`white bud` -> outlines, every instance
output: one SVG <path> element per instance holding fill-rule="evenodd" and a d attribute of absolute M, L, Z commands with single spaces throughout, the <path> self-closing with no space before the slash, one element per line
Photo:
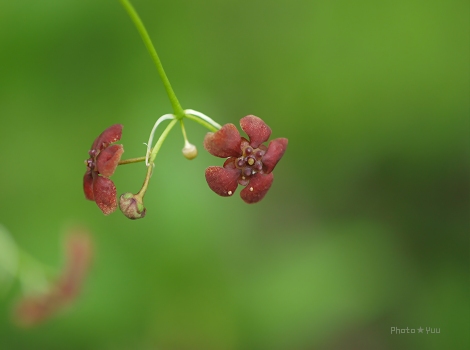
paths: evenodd
<path fill-rule="evenodd" d="M 185 146 L 182 150 L 182 152 L 185 158 L 186 158 L 189 160 L 191 160 L 197 157 L 197 153 L 198 154 L 196 146 L 186 141 Z"/>

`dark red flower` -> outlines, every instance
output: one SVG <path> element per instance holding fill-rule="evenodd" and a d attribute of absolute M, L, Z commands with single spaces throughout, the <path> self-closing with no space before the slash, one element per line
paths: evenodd
<path fill-rule="evenodd" d="M 274 181 L 272 172 L 278 162 L 282 157 L 286 149 L 288 141 L 286 138 L 278 138 L 271 141 L 267 147 L 262 143 L 267 141 L 271 134 L 271 129 L 263 120 L 250 114 L 240 120 L 241 127 L 249 137 L 249 141 L 241 136 L 234 124 L 225 124 L 221 129 L 214 133 L 209 133 L 204 137 L 204 148 L 213 155 L 222 158 L 228 158 L 222 167 L 212 166 L 206 169 L 205 176 L 209 187 L 220 196 L 231 196 L 239 185 L 247 186 L 240 193 L 241 198 L 247 203 L 255 203 L 259 201 L 265 196 Z"/>
<path fill-rule="evenodd" d="M 49 288 L 44 294 L 26 296 L 19 301 L 14 310 L 14 317 L 17 323 L 23 326 L 33 326 L 53 316 L 60 310 L 75 300 L 78 295 L 91 263 L 92 257 L 92 244 L 90 234 L 84 229 L 76 229 L 67 236 L 65 243 L 65 250 L 66 264 L 60 276 L 57 280 L 50 284 Z"/>
<path fill-rule="evenodd" d="M 85 196 L 88 200 L 94 201 L 106 216 L 115 211 L 117 207 L 116 192 L 116 188 L 113 182 L 109 178 L 114 172 L 120 160 L 121 156 L 124 151 L 122 145 L 110 145 L 121 139 L 123 126 L 120 124 L 116 124 L 109 127 L 95 139 L 89 152 L 90 158 L 85 161 L 87 168 L 83 181 L 83 185 Z"/>

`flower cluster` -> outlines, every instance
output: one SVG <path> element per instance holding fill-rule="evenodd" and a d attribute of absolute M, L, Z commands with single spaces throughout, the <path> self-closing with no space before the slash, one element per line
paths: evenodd
<path fill-rule="evenodd" d="M 246 187 L 240 192 L 241 198 L 248 204 L 259 202 L 266 194 L 272 185 L 273 179 L 272 171 L 285 152 L 288 142 L 287 138 L 278 138 L 271 141 L 267 148 L 263 143 L 267 141 L 271 134 L 271 129 L 263 120 L 250 114 L 240 120 L 240 126 L 250 139 L 242 138 L 234 124 L 225 124 L 221 129 L 214 133 L 208 133 L 204 140 L 204 146 L 207 151 L 216 157 L 227 158 L 222 167 L 218 166 L 212 166 L 206 169 L 205 176 L 209 187 L 220 196 L 232 196 L 239 184 Z"/>
<path fill-rule="evenodd" d="M 109 178 L 114 172 L 120 160 L 124 150 L 122 145 L 110 145 L 121 139 L 123 126 L 120 124 L 115 124 L 106 129 L 95 139 L 89 152 L 90 158 L 85 161 L 87 169 L 83 179 L 83 185 L 85 196 L 88 200 L 94 201 L 106 216 L 115 211 L 117 207 L 116 194 L 116 188 L 113 182 Z"/>
<path fill-rule="evenodd" d="M 227 159 L 222 166 L 211 166 L 206 169 L 205 174 L 206 180 L 210 188 L 219 195 L 225 197 L 233 195 L 239 185 L 246 186 L 239 194 L 245 202 L 250 204 L 258 202 L 263 199 L 273 183 L 273 170 L 286 151 L 288 140 L 284 138 L 278 138 L 271 140 L 268 146 L 264 145 L 271 135 L 271 128 L 261 119 L 252 115 L 248 115 L 240 120 L 240 125 L 243 131 L 248 135 L 248 139 L 241 136 L 234 124 L 219 125 L 212 121 L 219 130 L 207 133 L 204 140 L 204 146 L 207 151 L 214 156 Z M 90 157 L 86 162 L 87 168 L 83 183 L 86 199 L 94 200 L 106 216 L 117 209 L 116 190 L 114 184 L 109 178 L 114 172 L 118 165 L 147 160 L 150 150 L 153 133 L 161 120 L 169 118 L 165 115 L 157 121 L 150 138 L 147 157 L 136 158 L 120 162 L 121 156 L 124 150 L 122 145 L 111 144 L 121 139 L 122 131 L 122 125 L 118 124 L 110 126 L 95 140 L 89 153 Z M 124 215 L 131 219 L 144 218 L 146 210 L 143 204 L 143 199 L 153 168 L 153 161 L 148 166 L 147 175 L 141 190 L 136 194 L 128 192 L 120 196 L 119 206 Z M 185 140 L 184 156 L 189 159 L 193 159 L 198 151 L 188 141 L 183 127 L 183 133 Z M 191 111 L 195 114 L 202 116 L 200 112 Z M 211 120 L 205 116 L 205 120 Z"/>
<path fill-rule="evenodd" d="M 77 230 L 66 237 L 65 246 L 66 264 L 59 278 L 49 286 L 48 290 L 43 294 L 29 296 L 25 297 L 18 302 L 14 311 L 14 316 L 18 324 L 25 326 L 33 326 L 47 319 L 55 314 L 61 309 L 68 305 L 77 297 L 91 263 L 92 255 L 92 245 L 90 235 L 83 230 Z"/>

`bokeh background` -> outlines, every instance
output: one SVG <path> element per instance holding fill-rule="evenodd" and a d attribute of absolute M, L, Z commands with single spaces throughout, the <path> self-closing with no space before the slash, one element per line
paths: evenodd
<path fill-rule="evenodd" d="M 206 166 L 223 164 L 203 150 L 202 143 L 206 130 L 191 122 L 186 123 L 189 139 L 199 147 L 199 158 L 189 162 L 180 154 L 184 143 L 178 127 L 174 129 L 160 151 L 146 200 L 147 218 L 131 222 L 118 211 L 106 218 L 93 202 L 86 201 L 82 191 L 83 163 L 93 139 L 110 124 L 123 123 L 125 158 L 142 156 L 153 122 L 172 109 L 152 62 L 134 26 L 118 1 L 69 0 L 7 1 L 0 2 L 0 221 L 21 248 L 48 265 L 60 267 L 64 259 L 59 248 L 66 228 L 78 222 L 92 230 L 96 253 L 93 268 L 76 303 L 44 324 L 26 330 L 11 323 L 11 308 L 22 293 L 18 282 L 3 290 L 0 301 L 0 350 L 35 349 L 230 349 L 469 349 L 469 252 L 470 10 L 468 1 L 449 0 L 339 1 L 244 0 L 240 1 L 138 0 L 132 1 L 147 27 L 183 108 L 200 110 L 222 124 L 235 122 L 249 113 L 263 118 L 273 129 L 272 137 L 288 137 L 290 146 L 275 171 L 275 183 L 262 203 L 247 206 L 237 194 L 232 198 L 220 198 L 209 189 L 203 176 Z M 119 192 L 138 192 L 146 171 L 143 164 L 121 166 L 113 177 Z M 440 334 L 391 334 L 391 327 L 440 329 Z"/>

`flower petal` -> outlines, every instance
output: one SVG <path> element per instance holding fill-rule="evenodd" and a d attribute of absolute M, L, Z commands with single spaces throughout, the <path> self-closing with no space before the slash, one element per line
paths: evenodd
<path fill-rule="evenodd" d="M 264 173 L 268 174 L 272 172 L 278 162 L 282 157 L 287 147 L 288 139 L 284 138 L 279 138 L 272 140 L 269 144 L 267 151 L 262 160 L 263 162 L 263 169 Z"/>
<path fill-rule="evenodd" d="M 232 195 L 235 191 L 238 185 L 237 181 L 240 174 L 240 169 L 225 168 L 216 166 L 211 166 L 206 169 L 205 174 L 206 180 L 210 188 L 216 193 L 221 196 L 227 197 Z"/>
<path fill-rule="evenodd" d="M 227 158 L 223 165 L 224 168 L 231 169 L 236 169 L 236 167 L 235 162 L 237 158 L 231 157 L 229 158 Z"/>
<path fill-rule="evenodd" d="M 241 138 L 240 146 L 241 150 L 242 150 L 251 145 L 250 144 L 250 143 L 246 138 L 242 137 Z"/>
<path fill-rule="evenodd" d="M 77 295 L 82 284 L 91 261 L 92 251 L 92 247 L 90 235 L 84 228 L 75 228 L 72 233 L 68 235 L 66 243 L 66 253 L 67 263 L 61 277 L 56 281 L 50 284 L 44 294 L 27 296 L 22 298 L 16 305 L 14 314 L 15 320 L 18 324 L 25 327 L 29 326 L 33 326 L 53 316 L 62 308 L 73 301 Z"/>
<path fill-rule="evenodd" d="M 93 183 L 93 190 L 96 203 L 105 215 L 108 215 L 116 210 L 117 206 L 116 193 L 116 189 L 114 183 L 108 178 L 100 176 L 96 176 Z"/>
<path fill-rule="evenodd" d="M 248 115 L 240 120 L 241 127 L 245 133 L 249 136 L 250 140 L 250 144 L 253 148 L 257 148 L 259 145 L 268 140 L 271 134 L 271 130 L 267 124 L 260 118 L 253 115 Z"/>
<path fill-rule="evenodd" d="M 34 326 L 44 321 L 55 314 L 62 304 L 62 301 L 56 291 L 48 291 L 48 294 L 36 296 L 31 296 L 25 297 L 18 301 L 14 311 L 14 318 L 17 324 L 23 327 L 29 327 Z"/>
<path fill-rule="evenodd" d="M 117 166 L 124 151 L 123 146 L 119 144 L 120 145 L 113 145 L 106 148 L 101 151 L 98 156 L 96 162 L 96 166 L 98 173 L 104 176 L 109 177 L 113 174 Z"/>
<path fill-rule="evenodd" d="M 86 199 L 90 200 L 94 200 L 93 189 L 93 177 L 90 169 L 87 169 L 83 179 L 83 186 Z"/>
<path fill-rule="evenodd" d="M 77 295 L 83 283 L 92 260 L 92 243 L 90 235 L 86 229 L 77 227 L 67 236 L 65 244 L 65 250 L 67 262 L 57 285 L 57 289 L 60 293 L 61 297 L 67 300 L 73 300 Z"/>
<path fill-rule="evenodd" d="M 267 174 L 256 173 L 251 179 L 249 183 L 240 193 L 241 198 L 247 203 L 250 204 L 256 203 L 263 199 L 266 194 L 270 188 L 272 184 L 273 180 L 273 173 Z"/>
<path fill-rule="evenodd" d="M 101 150 L 110 144 L 117 141 L 121 139 L 123 126 L 122 124 L 116 124 L 109 127 L 102 132 L 95 140 L 92 146 L 92 150 Z"/>
<path fill-rule="evenodd" d="M 210 132 L 206 134 L 204 141 L 204 146 L 207 151 L 216 157 L 225 158 L 232 156 L 233 157 L 237 157 L 241 155 L 241 151 L 240 147 L 241 137 L 237 129 L 234 124 L 225 124 L 221 129 L 214 133 Z"/>

